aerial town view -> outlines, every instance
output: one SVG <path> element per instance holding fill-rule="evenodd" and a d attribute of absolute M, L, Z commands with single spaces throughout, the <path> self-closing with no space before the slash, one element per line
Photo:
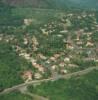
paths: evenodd
<path fill-rule="evenodd" d="M 98 100 L 98 0 L 57 0 L 0 0 L 0 100 Z"/>

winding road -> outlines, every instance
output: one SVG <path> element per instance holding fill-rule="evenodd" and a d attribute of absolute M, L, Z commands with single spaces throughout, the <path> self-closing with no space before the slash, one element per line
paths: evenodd
<path fill-rule="evenodd" d="M 84 75 L 94 70 L 98 70 L 98 67 L 91 67 L 89 68 L 88 68 L 84 70 L 76 72 L 71 73 L 64 75 L 59 75 L 56 77 L 54 77 L 46 79 L 39 80 L 31 81 L 27 83 L 25 83 L 11 87 L 12 88 L 8 88 L 1 92 L 0 91 L 0 95 L 4 94 L 9 93 L 16 90 L 20 90 L 20 89 L 30 85 L 36 84 L 44 82 L 52 81 L 56 81 L 56 80 L 60 79 L 64 78 L 62 79 L 67 79 L 75 76 L 79 76 Z"/>

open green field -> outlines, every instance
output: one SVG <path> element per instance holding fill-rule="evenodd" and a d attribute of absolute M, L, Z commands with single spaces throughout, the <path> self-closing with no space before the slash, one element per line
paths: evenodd
<path fill-rule="evenodd" d="M 50 99 L 51 100 L 97 100 L 98 98 L 98 81 L 97 76 L 98 78 L 98 71 L 94 71 L 86 75 L 82 76 L 76 78 L 76 77 L 71 78 L 73 79 L 63 80 L 64 79 L 53 82 L 42 83 L 42 84 L 36 87 L 30 86 L 29 89 L 32 93 L 36 93 L 36 94 L 44 96 Z"/>

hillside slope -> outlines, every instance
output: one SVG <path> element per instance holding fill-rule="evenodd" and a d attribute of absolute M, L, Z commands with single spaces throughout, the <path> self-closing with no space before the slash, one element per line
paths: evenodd
<path fill-rule="evenodd" d="M 4 2 L 10 4 L 10 5 L 19 6 L 23 6 L 28 7 L 29 6 L 39 8 L 57 8 L 61 9 L 74 7 L 77 8 L 90 8 L 88 9 L 94 8 L 98 9 L 98 0 L 84 0 L 86 1 L 78 0 L 3 0 Z"/>

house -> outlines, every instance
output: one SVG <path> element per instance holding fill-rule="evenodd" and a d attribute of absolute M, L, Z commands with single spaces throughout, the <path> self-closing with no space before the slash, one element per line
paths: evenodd
<path fill-rule="evenodd" d="M 76 36 L 76 40 L 79 41 L 80 39 L 81 34 L 78 32 Z"/>
<path fill-rule="evenodd" d="M 32 81 L 33 74 L 32 71 L 28 70 L 30 71 L 24 71 L 22 74 L 22 79 L 26 80 L 25 81 L 25 82 Z"/>
<path fill-rule="evenodd" d="M 52 65 L 51 68 L 52 70 L 56 70 L 57 66 L 56 65 Z"/>
<path fill-rule="evenodd" d="M 49 64 L 51 63 L 50 60 L 47 60 L 46 63 Z"/>
<path fill-rule="evenodd" d="M 39 71 L 43 73 L 45 72 L 43 71 L 45 71 L 43 66 L 39 64 L 35 63 L 37 62 L 32 62 L 33 67 L 37 68 L 38 70 Z"/>
<path fill-rule="evenodd" d="M 29 60 L 30 58 L 30 54 L 24 53 L 24 55 L 25 59 Z"/>
<path fill-rule="evenodd" d="M 90 47 L 94 46 L 94 43 L 90 41 L 87 41 L 86 46 L 90 46 Z"/>
<path fill-rule="evenodd" d="M 65 57 L 64 60 L 64 62 L 70 62 L 70 58 L 69 57 Z"/>
<path fill-rule="evenodd" d="M 34 35 L 32 39 L 33 45 L 37 46 L 38 44 L 39 46 L 39 44 L 37 39 Z"/>
<path fill-rule="evenodd" d="M 0 36 L 0 41 L 4 38 Z"/>
<path fill-rule="evenodd" d="M 49 33 L 45 30 L 47 29 L 41 29 L 41 30 L 44 35 L 48 35 Z"/>
<path fill-rule="evenodd" d="M 94 17 L 96 15 L 94 14 L 89 14 L 90 17 Z"/>
<path fill-rule="evenodd" d="M 68 67 L 73 68 L 78 68 L 79 66 L 75 64 L 68 64 Z"/>
<path fill-rule="evenodd" d="M 82 17 L 80 16 L 76 17 L 79 19 L 82 19 Z"/>
<path fill-rule="evenodd" d="M 41 72 L 44 73 L 45 72 L 44 67 L 41 66 L 37 69 Z"/>
<path fill-rule="evenodd" d="M 28 39 L 26 38 L 24 38 L 24 44 L 27 45 L 28 43 Z"/>
<path fill-rule="evenodd" d="M 86 12 L 83 12 L 82 15 L 84 18 L 88 16 L 87 15 Z"/>
<path fill-rule="evenodd" d="M 37 64 L 36 61 L 32 61 L 32 64 L 35 68 Z"/>
<path fill-rule="evenodd" d="M 37 60 L 33 58 L 30 59 L 33 66 L 33 62 L 34 64 Z"/>
<path fill-rule="evenodd" d="M 69 49 L 73 50 L 74 48 L 72 44 L 71 43 L 67 43 L 66 46 L 67 49 Z"/>
<path fill-rule="evenodd" d="M 43 76 L 39 73 L 35 73 L 34 76 L 35 79 L 41 79 L 42 77 Z"/>
<path fill-rule="evenodd" d="M 48 58 L 43 55 L 44 54 L 39 53 L 37 56 L 37 57 L 42 59 L 45 60 Z"/>
<path fill-rule="evenodd" d="M 69 31 L 67 30 L 64 30 L 60 31 L 60 33 L 67 33 Z"/>
<path fill-rule="evenodd" d="M 96 59 L 95 62 L 98 63 L 98 59 Z"/>
<path fill-rule="evenodd" d="M 58 33 L 57 37 L 63 37 L 63 35 L 59 34 Z"/>
<path fill-rule="evenodd" d="M 92 39 L 89 35 L 87 38 L 88 42 L 89 41 Z"/>
<path fill-rule="evenodd" d="M 58 59 L 60 56 L 60 54 L 54 54 L 55 59 Z"/>
<path fill-rule="evenodd" d="M 32 23 L 32 19 L 24 19 L 24 24 L 27 26 L 31 24 Z"/>
<path fill-rule="evenodd" d="M 81 41 L 82 40 L 76 42 L 77 45 L 82 45 L 84 43 Z"/>
<path fill-rule="evenodd" d="M 64 67 L 65 66 L 65 62 L 61 62 L 59 65 L 60 67 Z"/>
<path fill-rule="evenodd" d="M 92 32 L 88 32 L 86 33 L 88 37 L 89 36 L 93 34 Z"/>
<path fill-rule="evenodd" d="M 17 45 L 15 46 L 14 47 L 16 51 L 17 52 L 21 50 L 21 49 L 22 48 Z"/>
<path fill-rule="evenodd" d="M 66 19 L 66 23 L 68 27 L 70 27 L 72 23 L 71 22 L 69 19 Z"/>
<path fill-rule="evenodd" d="M 59 71 L 63 74 L 67 74 L 69 72 L 65 69 L 63 69 Z"/>
<path fill-rule="evenodd" d="M 69 17 L 72 17 L 73 15 L 74 14 L 70 13 L 66 15 Z"/>
<path fill-rule="evenodd" d="M 54 57 L 50 57 L 50 60 L 56 62 L 56 58 Z"/>
<path fill-rule="evenodd" d="M 96 58 L 94 57 L 87 57 L 89 58 L 85 58 L 84 61 L 96 61 Z"/>
<path fill-rule="evenodd" d="M 36 37 L 34 36 L 33 35 L 32 42 L 32 47 L 33 51 L 35 51 L 39 48 L 36 47 L 40 44 L 39 43 Z"/>
<path fill-rule="evenodd" d="M 9 39 L 5 39 L 5 40 L 8 44 L 9 40 Z"/>

